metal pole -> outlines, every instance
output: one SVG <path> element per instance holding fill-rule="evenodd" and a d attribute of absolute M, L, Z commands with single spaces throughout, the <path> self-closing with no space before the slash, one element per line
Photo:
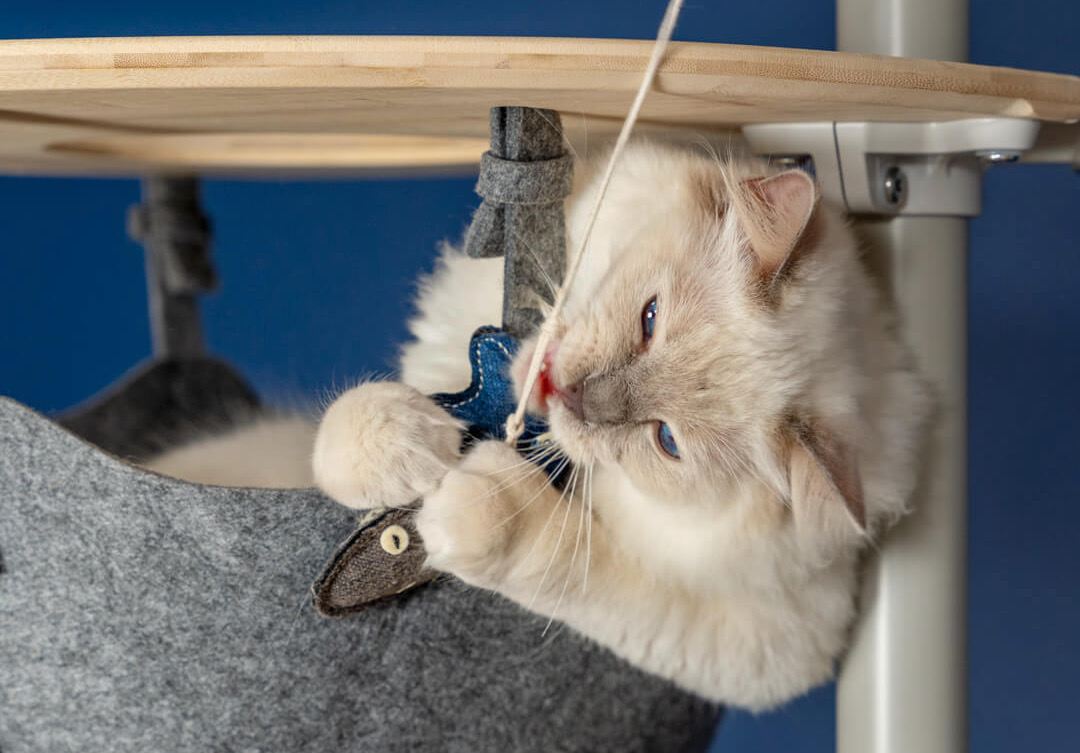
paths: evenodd
<path fill-rule="evenodd" d="M 863 614 L 838 682 L 837 735 L 839 753 L 957 753 L 967 750 L 966 559 L 966 321 L 967 223 L 962 217 L 899 217 L 859 223 L 897 304 L 907 342 L 912 346 L 922 372 L 935 388 L 940 413 L 929 445 L 925 472 L 912 503 L 916 511 L 891 532 L 879 553 L 867 564 L 863 595 Z M 847 51 L 965 61 L 968 48 L 968 9 L 966 0 L 837 0 L 838 48 Z"/>
<path fill-rule="evenodd" d="M 129 234 L 145 246 L 149 310 L 154 354 L 159 358 L 202 356 L 205 350 L 197 298 L 198 294 L 213 289 L 217 282 L 209 254 L 210 242 L 210 224 L 201 206 L 198 180 L 194 178 L 151 176 L 142 181 L 143 203 L 132 208 L 128 222 Z"/>

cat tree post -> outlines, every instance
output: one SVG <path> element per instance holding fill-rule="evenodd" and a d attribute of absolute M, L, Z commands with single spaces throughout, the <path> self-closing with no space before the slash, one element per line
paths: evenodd
<path fill-rule="evenodd" d="M 191 177 L 149 176 L 142 180 L 143 203 L 131 209 L 128 222 L 130 236 L 145 245 L 149 311 L 154 354 L 158 357 L 190 357 L 203 355 L 205 349 L 197 298 L 198 294 L 213 289 L 218 282 L 209 256 L 210 240 L 210 224 L 201 207 L 198 179 Z"/>
<path fill-rule="evenodd" d="M 967 750 L 966 571 L 966 410 L 967 224 L 965 218 L 899 216 L 860 223 L 902 315 L 906 335 L 924 375 L 933 383 L 940 410 L 929 450 L 925 475 L 913 501 L 916 512 L 897 526 L 866 568 L 863 597 L 864 613 L 838 682 L 837 733 L 839 753 L 955 753 Z M 966 62 L 968 51 L 968 0 L 837 0 L 838 46 L 839 50 Z"/>

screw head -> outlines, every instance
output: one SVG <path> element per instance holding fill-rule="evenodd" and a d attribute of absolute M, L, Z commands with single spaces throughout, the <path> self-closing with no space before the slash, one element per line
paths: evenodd
<path fill-rule="evenodd" d="M 992 151 L 981 152 L 977 153 L 980 159 L 986 164 L 992 165 L 1010 163 L 1018 161 L 1021 155 L 1019 151 L 999 150 L 990 150 Z"/>
<path fill-rule="evenodd" d="M 907 197 L 908 185 L 906 176 L 898 166 L 891 166 L 885 172 L 883 184 L 884 196 L 887 203 L 893 206 L 899 207 L 905 202 Z"/>
<path fill-rule="evenodd" d="M 785 170 L 796 169 L 800 169 L 814 176 L 814 171 L 813 158 L 807 155 L 773 155 L 770 159 L 774 165 Z"/>

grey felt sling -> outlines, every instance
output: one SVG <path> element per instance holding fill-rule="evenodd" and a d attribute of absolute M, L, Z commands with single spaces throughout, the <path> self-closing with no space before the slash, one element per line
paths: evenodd
<path fill-rule="evenodd" d="M 566 628 L 542 639 L 545 622 L 500 597 L 447 579 L 344 619 L 323 617 L 310 605 L 311 585 L 336 547 L 357 525 L 352 513 L 315 491 L 251 490 L 197 486 L 147 473 L 92 447 L 49 420 L 11 401 L 0 398 L 0 552 L 0 749 L 3 753 L 81 751 L 635 751 L 703 750 L 713 726 L 714 708 L 632 667 Z"/>

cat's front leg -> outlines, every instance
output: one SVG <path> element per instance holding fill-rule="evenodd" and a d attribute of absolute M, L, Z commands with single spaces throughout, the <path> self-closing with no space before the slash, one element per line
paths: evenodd
<path fill-rule="evenodd" d="M 478 444 L 444 479 L 438 490 L 426 497 L 416 522 L 427 549 L 429 566 L 454 574 L 470 584 L 496 590 L 517 599 L 540 588 L 544 580 L 553 581 L 566 575 L 566 543 L 574 544 L 583 517 L 565 494 L 554 488 L 546 475 L 503 442 L 489 441 Z"/>
<path fill-rule="evenodd" d="M 437 488 L 448 469 L 456 465 L 459 457 L 460 423 L 430 399 L 413 388 L 397 382 L 368 382 L 345 392 L 329 407 L 320 423 L 314 444 L 313 467 L 316 483 L 329 496 L 347 506 L 362 509 L 407 505 Z"/>

